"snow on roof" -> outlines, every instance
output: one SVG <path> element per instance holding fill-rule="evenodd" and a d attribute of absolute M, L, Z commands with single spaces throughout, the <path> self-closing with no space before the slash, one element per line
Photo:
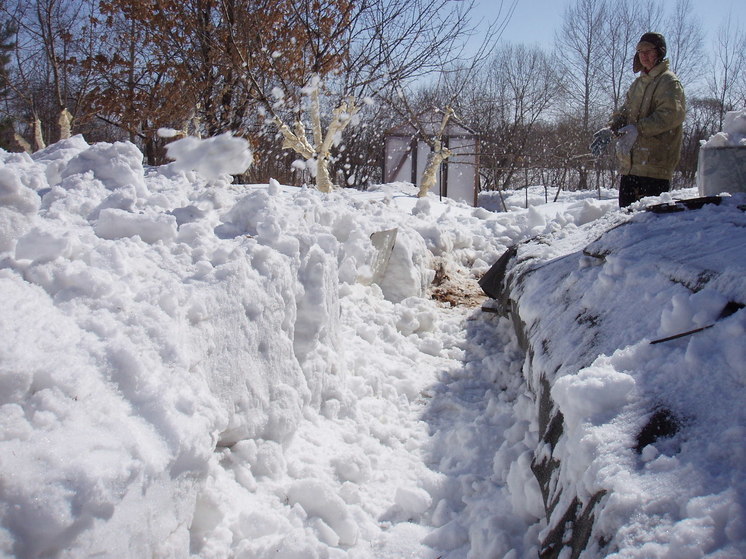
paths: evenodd
<path fill-rule="evenodd" d="M 706 530 L 713 518 L 693 504 L 706 502 L 741 522 L 745 521 L 738 488 L 746 473 L 742 457 L 746 442 L 746 413 L 742 404 L 746 395 L 746 347 L 742 342 L 746 329 L 746 249 L 743 232 L 746 227 L 746 195 L 739 194 L 690 210 L 668 204 L 664 207 L 679 211 L 607 215 L 583 228 L 560 230 L 517 247 L 506 270 L 507 291 L 531 352 L 526 371 L 537 402 L 547 400 L 539 416 L 551 418 L 561 414 L 560 427 L 544 424 L 538 434 L 550 450 L 537 457 L 536 472 L 546 466 L 546 488 L 558 509 L 551 517 L 558 523 L 566 509 L 572 517 L 578 504 L 593 506 L 592 540 L 578 544 L 592 550 L 589 556 L 600 557 L 612 552 L 629 557 L 653 557 L 683 554 L 691 530 Z M 710 535 L 720 542 L 708 550 L 736 557 L 746 549 L 743 535 L 734 537 L 715 535 Z M 549 524 L 545 544 L 564 545 L 576 540 L 560 524 Z"/>
<path fill-rule="evenodd" d="M 445 136 L 455 137 L 454 136 L 464 137 L 477 136 L 476 132 L 471 129 L 454 118 L 450 118 L 445 130 Z M 443 116 L 439 113 L 427 113 L 429 114 L 419 116 L 420 126 L 429 134 L 433 134 L 440 128 Z M 385 136 L 414 136 L 417 132 L 417 127 L 410 123 L 404 123 L 390 129 L 385 132 Z"/>

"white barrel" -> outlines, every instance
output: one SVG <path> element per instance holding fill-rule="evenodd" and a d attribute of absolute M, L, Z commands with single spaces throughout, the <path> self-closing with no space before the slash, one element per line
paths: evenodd
<path fill-rule="evenodd" d="M 712 196 L 724 193 L 746 192 L 746 146 L 703 147 L 699 150 L 696 180 L 700 196 Z"/>

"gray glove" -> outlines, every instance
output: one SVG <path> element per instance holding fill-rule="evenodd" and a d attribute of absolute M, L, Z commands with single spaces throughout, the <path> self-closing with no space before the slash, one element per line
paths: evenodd
<path fill-rule="evenodd" d="M 613 134 L 610 128 L 606 127 L 606 128 L 601 129 L 594 133 L 592 143 L 588 146 L 592 154 L 597 157 L 603 154 L 611 140 Z"/>
<path fill-rule="evenodd" d="M 626 125 L 618 130 L 619 139 L 618 139 L 616 148 L 619 153 L 626 155 L 628 155 L 638 136 L 638 131 L 635 125 Z"/>

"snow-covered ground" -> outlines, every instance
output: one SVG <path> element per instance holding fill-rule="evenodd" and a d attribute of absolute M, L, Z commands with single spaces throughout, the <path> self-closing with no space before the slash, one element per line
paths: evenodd
<path fill-rule="evenodd" d="M 524 192 L 509 198 L 511 212 L 497 213 L 431 197 L 417 200 L 410 185 L 386 185 L 370 191 L 340 190 L 330 194 L 278 185 L 232 185 L 225 173 L 251 161 L 244 148 L 226 136 L 185 146 L 172 165 L 143 169 L 141 153 L 130 143 L 88 145 L 79 135 L 31 155 L 0 153 L 0 556 L 9 557 L 375 558 L 535 558 L 546 522 L 539 488 L 529 468 L 539 438 L 534 408 L 522 371 L 525 360 L 509 320 L 479 310 L 484 298 L 475 282 L 510 245 L 544 234 L 547 257 L 565 237 L 594 239 L 596 223 L 626 217 L 619 213 L 614 192 L 562 193 L 558 202 L 523 208 Z M 743 459 L 731 488 L 683 487 L 668 505 L 680 507 L 672 533 L 691 539 L 691 558 L 714 549 L 743 550 Z M 617 371 L 598 379 L 582 373 L 582 387 L 567 382 L 560 401 L 579 438 L 565 449 L 568 457 L 582 448 L 586 413 L 597 419 L 604 405 L 623 406 L 630 382 Z M 658 311 L 662 334 L 710 320 L 721 296 L 678 299 Z M 728 318 L 722 367 L 745 361 L 742 345 L 746 311 Z M 743 456 L 743 411 L 732 424 L 709 432 L 714 448 Z M 370 234 L 396 229 L 396 241 L 384 275 Z M 645 464 L 670 472 L 667 452 L 647 450 Z M 702 522 L 687 523 L 689 517 L 710 519 L 721 541 L 707 541 Z M 605 359 L 629 367 L 646 357 L 633 352 Z M 612 505 L 605 521 L 614 526 L 631 504 Z M 744 401 L 743 369 L 733 377 L 732 397 Z M 618 443 L 604 458 L 626 460 L 632 449 Z M 700 338 L 688 351 L 694 361 L 712 349 Z M 612 298 L 619 278 L 606 277 L 605 295 Z M 663 529 L 655 539 L 665 551 L 668 537 Z M 654 266 L 653 257 L 640 256 L 641 266 Z"/>

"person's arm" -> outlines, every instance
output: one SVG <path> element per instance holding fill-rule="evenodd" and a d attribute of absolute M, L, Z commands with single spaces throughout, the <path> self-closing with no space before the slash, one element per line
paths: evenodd
<path fill-rule="evenodd" d="M 615 133 L 621 128 L 629 123 L 628 112 L 629 98 L 632 87 L 630 87 L 627 92 L 625 98 L 625 102 L 615 111 L 612 114 L 607 125 L 611 130 Z"/>
<path fill-rule="evenodd" d="M 625 103 L 621 108 L 613 113 L 610 118 L 607 126 L 614 132 L 616 132 L 628 123 L 627 111 Z"/>

